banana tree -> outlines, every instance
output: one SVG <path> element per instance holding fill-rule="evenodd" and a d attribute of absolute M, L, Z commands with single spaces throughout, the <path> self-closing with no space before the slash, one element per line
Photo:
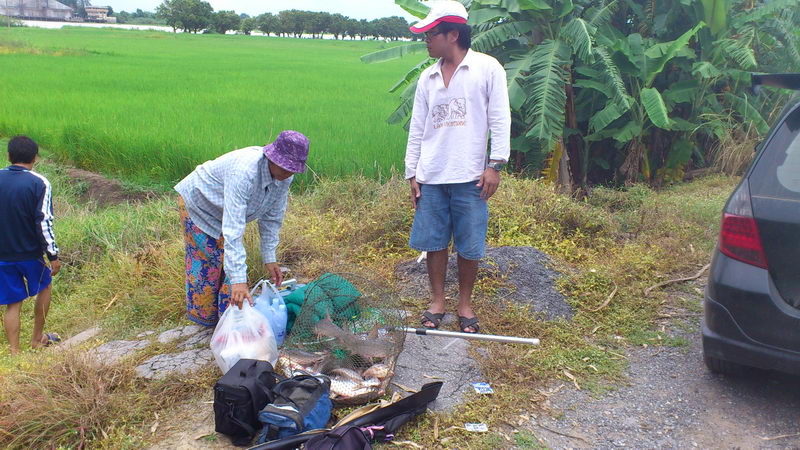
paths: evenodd
<path fill-rule="evenodd" d="M 693 158 L 701 164 L 706 160 L 705 150 L 723 141 L 732 130 L 751 123 L 756 131 L 765 132 L 770 105 L 777 93 L 755 99 L 746 92 L 750 71 L 800 71 L 797 30 L 800 23 L 800 0 L 740 0 L 675 0 L 639 2 L 632 0 L 461 0 L 469 10 L 475 50 L 494 55 L 506 68 L 512 111 L 512 149 L 517 168 L 526 164 L 537 165 L 547 158 L 545 175 L 567 187 L 587 185 L 587 174 L 601 174 L 595 181 L 607 181 L 615 173 L 627 182 L 681 179 L 685 168 Z M 391 92 L 400 92 L 401 102 L 388 122 L 407 125 L 419 73 L 435 61 L 425 58 L 394 85 Z M 364 62 L 373 62 L 425 52 L 424 44 L 413 43 L 363 56 Z M 396 0 L 397 4 L 418 17 L 425 17 L 429 8 L 418 0 Z"/>
<path fill-rule="evenodd" d="M 750 71 L 779 72 L 800 70 L 800 56 L 797 51 L 798 35 L 787 32 L 798 28 L 800 15 L 796 13 L 800 4 L 799 0 L 775 0 L 765 3 L 746 0 L 732 3 L 727 0 L 705 0 L 682 6 L 684 14 L 671 22 L 662 20 L 662 31 L 672 29 L 679 23 L 694 23 L 704 20 L 710 25 L 697 33 L 697 59 L 682 67 L 682 79 L 664 91 L 664 99 L 668 108 L 677 110 L 680 115 L 695 124 L 690 140 L 700 161 L 705 158 L 698 153 L 698 148 L 715 149 L 730 140 L 763 135 L 768 131 L 768 116 L 778 110 L 785 102 L 787 93 L 775 91 L 756 97 L 749 93 Z M 662 171 L 676 169 L 687 161 L 692 152 L 684 152 L 677 144 Z M 664 16 L 682 8 L 679 3 L 660 2 L 658 14 Z M 675 178 L 682 179 L 683 171 L 676 171 Z M 684 156 L 675 158 L 676 153 Z"/>
<path fill-rule="evenodd" d="M 692 131 L 693 125 L 682 118 L 672 116 L 662 94 L 663 86 L 672 86 L 668 83 L 656 83 L 663 75 L 670 62 L 677 58 L 695 59 L 695 54 L 688 44 L 705 24 L 701 22 L 692 28 L 684 32 L 675 40 L 664 42 L 635 33 L 623 37 L 615 28 L 607 27 L 598 36 L 598 41 L 604 43 L 612 52 L 601 51 L 599 61 L 595 69 L 603 71 L 607 80 L 606 84 L 596 84 L 592 78 L 576 80 L 576 86 L 596 90 L 607 97 L 602 108 L 589 119 L 589 130 L 591 134 L 586 138 L 590 143 L 611 138 L 624 150 L 625 158 L 619 169 L 626 182 L 651 179 L 652 172 L 648 153 L 659 137 L 675 131 Z M 615 87 L 618 92 L 608 95 L 609 87 Z M 582 70 L 584 75 L 591 75 L 590 71 Z M 687 151 L 681 147 L 682 154 Z M 666 139 L 671 143 L 674 139 Z"/>

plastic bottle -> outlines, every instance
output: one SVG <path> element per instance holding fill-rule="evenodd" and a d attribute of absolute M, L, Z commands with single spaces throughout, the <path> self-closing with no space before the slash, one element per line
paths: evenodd
<path fill-rule="evenodd" d="M 254 288 L 253 293 L 260 285 L 262 288 L 261 293 L 258 297 L 254 297 L 254 308 L 266 318 L 270 324 L 278 347 L 282 346 L 286 336 L 286 328 L 288 317 L 287 309 L 282 296 L 272 284 L 265 280 L 263 280 Z"/>

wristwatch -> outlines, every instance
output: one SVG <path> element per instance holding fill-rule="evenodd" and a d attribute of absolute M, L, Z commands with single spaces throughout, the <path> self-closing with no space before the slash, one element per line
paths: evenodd
<path fill-rule="evenodd" d="M 488 163 L 488 167 L 493 169 L 497 171 L 502 171 L 505 166 L 505 162 L 497 162 L 491 161 Z"/>

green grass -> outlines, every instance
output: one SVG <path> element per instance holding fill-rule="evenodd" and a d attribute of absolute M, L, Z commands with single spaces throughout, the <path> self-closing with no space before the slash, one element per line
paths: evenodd
<path fill-rule="evenodd" d="M 237 148 L 268 143 L 283 129 L 295 129 L 308 135 L 312 143 L 309 165 L 320 177 L 362 173 L 371 178 L 381 177 L 402 166 L 406 134 L 401 127 L 389 125 L 384 121 L 398 103 L 397 95 L 387 93 L 388 88 L 418 60 L 411 58 L 374 65 L 361 64 L 358 57 L 387 45 L 379 42 L 302 40 L 272 37 L 201 35 L 102 29 L 68 28 L 57 30 L 17 28 L 0 30 L 0 135 L 28 134 L 57 155 L 82 167 L 146 184 L 170 185 L 190 172 L 195 165 Z M 312 173 L 299 177 L 298 184 L 313 182 Z"/>

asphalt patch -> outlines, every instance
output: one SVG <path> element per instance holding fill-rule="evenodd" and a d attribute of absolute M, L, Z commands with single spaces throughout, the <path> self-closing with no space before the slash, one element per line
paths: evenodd
<path fill-rule="evenodd" d="M 505 246 L 487 249 L 485 258 L 479 264 L 479 277 L 494 276 L 501 278 L 501 285 L 497 292 L 497 298 L 511 301 L 529 306 L 532 312 L 541 314 L 545 320 L 572 319 L 573 311 L 556 287 L 556 281 L 560 274 L 550 268 L 550 259 L 548 255 L 532 247 L 517 247 Z M 401 295 L 407 297 L 426 297 L 430 294 L 426 263 L 413 260 L 399 264 L 395 271 L 395 276 L 400 281 L 399 286 Z M 445 288 L 447 292 L 457 292 L 457 256 L 453 253 L 449 258 Z"/>

